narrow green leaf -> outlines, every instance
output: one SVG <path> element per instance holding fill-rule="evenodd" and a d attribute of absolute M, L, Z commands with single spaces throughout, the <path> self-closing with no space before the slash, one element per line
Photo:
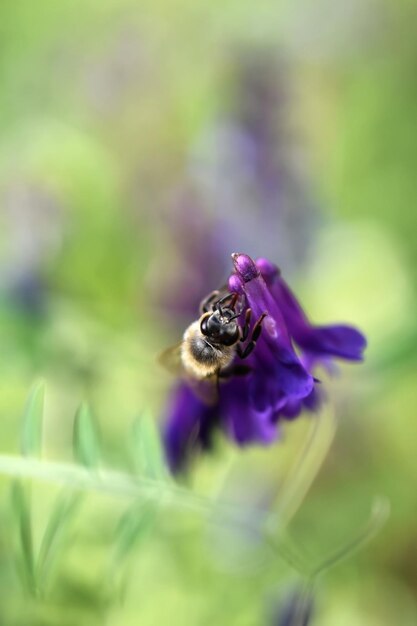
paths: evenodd
<path fill-rule="evenodd" d="M 119 566 L 122 561 L 131 554 L 134 548 L 141 539 L 150 531 L 153 526 L 156 514 L 155 506 L 149 506 L 139 505 L 135 505 L 129 508 L 123 515 L 120 520 L 115 532 L 114 551 L 114 563 Z"/>
<path fill-rule="evenodd" d="M 132 443 L 132 453 L 134 456 L 134 465 L 139 475 L 145 475 L 154 478 L 168 478 L 169 475 L 166 466 L 159 435 L 155 423 L 155 421 L 149 413 L 144 413 L 141 417 L 136 419 L 133 424 Z"/>
<path fill-rule="evenodd" d="M 43 536 L 36 564 L 36 573 L 37 577 L 44 590 L 47 584 L 50 572 L 58 557 L 70 525 L 82 501 L 82 495 L 71 491 L 63 490 L 58 497 L 50 516 Z"/>
<path fill-rule="evenodd" d="M 112 553 L 105 571 L 103 581 L 104 588 L 108 590 L 109 595 L 110 595 L 121 604 L 123 604 L 129 581 L 129 566 L 130 559 L 134 554 L 134 549 L 140 541 L 143 541 L 153 527 L 156 514 L 156 510 L 155 503 L 151 503 L 135 502 L 132 506 L 127 509 L 121 517 L 115 530 L 112 545 Z"/>
<path fill-rule="evenodd" d="M 14 482 L 12 486 L 12 502 L 17 520 L 21 552 L 21 558 L 19 562 L 19 570 L 21 574 L 23 583 L 31 594 L 36 595 L 37 589 L 36 577 L 34 563 L 34 554 L 32 528 L 30 500 L 29 495 L 21 482 Z"/>
<path fill-rule="evenodd" d="M 74 423 L 73 440 L 74 455 L 78 462 L 89 468 L 93 468 L 97 466 L 100 458 L 100 452 L 98 434 L 93 417 L 87 404 L 83 403 L 78 410 L 76 414 Z"/>
<path fill-rule="evenodd" d="M 45 386 L 44 382 L 38 382 L 33 388 L 29 395 L 24 412 L 21 439 L 21 446 L 22 454 L 26 456 L 35 456 L 40 455 L 41 450 L 42 430 L 42 424 L 44 405 Z"/>

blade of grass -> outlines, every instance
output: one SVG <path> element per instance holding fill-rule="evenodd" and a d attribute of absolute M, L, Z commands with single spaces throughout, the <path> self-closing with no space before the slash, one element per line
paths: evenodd
<path fill-rule="evenodd" d="M 37 591 L 37 581 L 36 577 L 31 515 L 30 496 L 27 489 L 19 481 L 15 481 L 12 486 L 12 492 L 11 492 L 13 508 L 17 519 L 19 537 L 21 552 L 21 557 L 19 570 L 23 578 L 22 582 L 31 595 L 36 595 Z"/>
<path fill-rule="evenodd" d="M 168 472 L 166 466 L 158 432 L 153 417 L 148 413 L 144 413 L 141 417 L 136 419 L 133 424 L 132 431 L 132 452 L 134 460 L 134 466 L 137 474 L 157 478 L 168 479 Z"/>
<path fill-rule="evenodd" d="M 150 502 L 138 503 L 136 502 L 122 515 L 115 530 L 112 555 L 109 561 L 106 578 L 104 584 L 109 591 L 115 593 L 119 603 L 122 604 L 126 595 L 129 581 L 128 566 L 132 558 L 139 543 L 143 542 L 147 535 L 152 531 L 157 513 L 157 509 L 154 503 Z"/>
<path fill-rule="evenodd" d="M 113 562 L 116 566 L 128 557 L 141 539 L 151 530 L 156 516 L 155 506 L 151 504 L 136 504 L 128 509 L 122 516 L 116 529 L 114 539 L 114 549 Z"/>
<path fill-rule="evenodd" d="M 51 571 L 59 556 L 68 528 L 81 504 L 82 498 L 82 494 L 64 489 L 59 495 L 50 516 L 43 536 L 36 563 L 36 577 L 43 591 L 47 587 Z"/>
<path fill-rule="evenodd" d="M 41 452 L 42 432 L 42 425 L 44 406 L 45 384 L 41 381 L 33 387 L 29 395 L 23 415 L 23 421 L 21 435 L 21 446 L 22 454 L 26 456 L 39 456 Z"/>
<path fill-rule="evenodd" d="M 74 422 L 73 441 L 74 456 L 78 462 L 88 468 L 92 469 L 97 467 L 100 457 L 100 450 L 98 434 L 96 426 L 90 410 L 87 404 L 83 403 L 77 411 Z"/>

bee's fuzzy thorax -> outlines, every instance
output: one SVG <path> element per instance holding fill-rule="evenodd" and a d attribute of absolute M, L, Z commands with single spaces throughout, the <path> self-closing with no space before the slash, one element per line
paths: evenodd
<path fill-rule="evenodd" d="M 181 357 L 183 365 L 188 374 L 194 378 L 203 379 L 215 374 L 220 370 L 230 365 L 235 355 L 235 346 L 218 346 L 211 343 L 202 335 L 200 328 L 200 322 L 196 321 L 189 326 L 184 333 L 183 340 L 181 347 Z"/>

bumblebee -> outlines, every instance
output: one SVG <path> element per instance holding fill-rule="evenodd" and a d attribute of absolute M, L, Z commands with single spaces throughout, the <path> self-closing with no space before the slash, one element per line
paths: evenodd
<path fill-rule="evenodd" d="M 236 356 L 245 359 L 251 354 L 262 331 L 262 322 L 268 313 L 263 313 L 255 323 L 250 333 L 252 314 L 251 309 L 235 311 L 238 298 L 238 294 L 227 293 L 222 296 L 220 291 L 214 291 L 200 305 L 201 317 L 190 325 L 185 331 L 181 342 L 161 355 L 161 360 L 163 364 L 176 373 L 182 373 L 193 381 L 201 381 L 216 378 L 226 378 L 247 373 L 251 369 L 241 364 L 233 364 Z M 242 316 L 244 321 L 241 325 L 238 321 Z"/>

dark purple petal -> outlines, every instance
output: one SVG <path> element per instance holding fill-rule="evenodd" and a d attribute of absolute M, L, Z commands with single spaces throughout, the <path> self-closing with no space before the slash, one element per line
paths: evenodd
<path fill-rule="evenodd" d="M 269 318 L 264 322 L 269 344 L 273 344 L 273 348 L 286 354 L 289 351 L 293 352 L 290 339 L 283 316 L 276 302 L 272 297 L 266 284 L 256 267 L 254 262 L 246 255 L 234 255 L 233 259 L 236 271 L 237 278 L 240 279 L 242 289 L 246 297 L 248 305 L 252 310 L 252 313 L 255 319 L 259 317 L 266 312 Z M 238 283 L 235 277 L 233 285 Z"/>
<path fill-rule="evenodd" d="M 168 411 L 163 434 L 163 439 L 169 465 L 172 471 L 176 473 L 184 468 L 190 454 L 197 448 L 210 448 L 213 429 L 217 426 L 217 419 L 218 407 L 209 406 L 201 401 L 192 388 L 184 382 L 180 382 L 172 393 L 168 403 Z"/>
<path fill-rule="evenodd" d="M 275 300 L 280 307 L 287 326 L 291 335 L 295 341 L 303 350 L 321 355 L 327 355 L 357 361 L 362 360 L 365 347 L 367 342 L 363 334 L 353 327 L 343 324 L 324 326 L 312 326 L 295 296 L 280 275 L 278 268 L 265 259 L 258 259 L 256 265 L 264 278 Z"/>
<path fill-rule="evenodd" d="M 279 410 L 275 416 L 275 421 L 282 417 L 286 419 L 291 420 L 299 416 L 301 412 L 303 407 L 302 400 L 293 399 L 288 401 L 283 408 Z"/>
<path fill-rule="evenodd" d="M 284 405 L 287 399 L 286 394 L 282 391 L 277 374 L 271 376 L 271 372 L 265 372 L 260 369 L 256 369 L 247 386 L 251 405 L 254 412 L 262 416 L 266 416 L 268 420 L 272 420 L 275 413 L 278 410 Z"/>
<path fill-rule="evenodd" d="M 313 387 L 313 378 L 304 368 L 300 360 L 293 349 L 290 336 L 282 313 L 278 304 L 272 296 L 266 283 L 252 259 L 246 255 L 234 255 L 233 258 L 236 271 L 235 278 L 229 281 L 229 288 L 238 286 L 238 279 L 240 279 L 240 288 L 245 294 L 248 306 L 251 308 L 254 321 L 266 312 L 267 316 L 263 323 L 263 331 L 256 347 L 256 361 L 262 364 L 264 369 L 269 370 L 269 377 L 273 379 L 278 388 L 286 395 L 297 398 L 302 398 L 309 394 Z"/>
<path fill-rule="evenodd" d="M 310 326 L 307 318 L 301 306 L 290 289 L 280 275 L 279 268 L 266 259 L 260 258 L 255 262 L 275 300 L 281 308 L 285 320 L 292 336 L 302 327 L 306 326 Z"/>
<path fill-rule="evenodd" d="M 247 380 L 235 378 L 226 384 L 221 391 L 221 407 L 222 415 L 224 415 L 225 427 L 230 438 L 234 440 L 238 445 L 244 445 L 252 443 L 260 443 L 265 445 L 274 441 L 277 436 L 277 426 L 271 422 L 271 406 L 266 402 L 261 406 L 256 406 L 251 397 L 251 386 Z"/>
<path fill-rule="evenodd" d="M 315 412 L 320 408 L 323 398 L 323 393 L 320 388 L 320 384 L 316 384 L 310 394 L 301 400 L 293 399 L 289 399 L 286 403 L 276 414 L 273 421 L 277 421 L 280 417 L 291 420 L 298 416 L 303 410 L 307 410 L 311 412 Z"/>
<path fill-rule="evenodd" d="M 304 332 L 298 334 L 298 337 L 294 337 L 298 344 L 305 350 L 314 353 L 333 356 L 354 361 L 361 361 L 363 358 L 363 352 L 367 344 L 365 337 L 356 329 L 347 325 L 319 326 L 314 326 L 304 329 Z"/>

